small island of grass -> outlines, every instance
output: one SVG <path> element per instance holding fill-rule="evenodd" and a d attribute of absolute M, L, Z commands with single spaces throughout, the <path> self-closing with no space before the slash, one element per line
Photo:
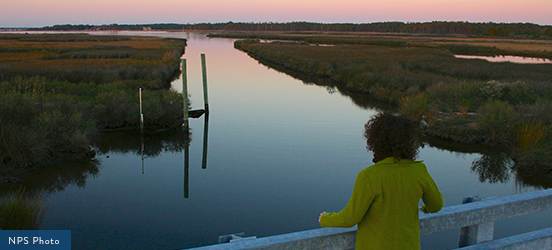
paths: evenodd
<path fill-rule="evenodd" d="M 92 157 L 94 153 L 90 147 L 90 139 L 101 131 L 119 129 L 133 129 L 139 127 L 140 121 L 138 92 L 141 87 L 146 126 L 147 129 L 158 129 L 178 125 L 182 120 L 182 96 L 169 88 L 170 82 L 180 74 L 180 57 L 184 52 L 186 41 L 181 39 L 167 39 L 142 37 L 102 36 L 83 34 L 0 34 L 0 108 L 0 162 L 4 176 L 9 176 L 26 169 L 35 167 L 55 164 L 62 161 Z"/>

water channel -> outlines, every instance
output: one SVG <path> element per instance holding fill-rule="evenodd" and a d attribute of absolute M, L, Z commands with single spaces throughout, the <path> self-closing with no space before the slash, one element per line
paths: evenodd
<path fill-rule="evenodd" d="M 208 121 L 205 116 L 190 121 L 191 139 L 186 158 L 184 148 L 173 141 L 170 133 L 149 135 L 143 140 L 139 134 L 109 134 L 98 148 L 97 171 L 90 171 L 47 196 L 49 204 L 43 228 L 72 230 L 72 249 L 178 249 L 218 243 L 218 236 L 242 232 L 249 236 L 259 237 L 318 228 L 318 214 L 323 211 L 338 211 L 348 202 L 357 173 L 371 164 L 372 154 L 366 151 L 363 136 L 363 125 L 377 110 L 360 105 L 334 88 L 309 84 L 261 64 L 244 53 L 233 48 L 233 40 L 216 38 L 210 39 L 199 33 L 169 32 L 119 32 L 118 35 L 143 35 L 188 38 L 186 53 L 189 88 L 193 109 L 203 107 L 203 93 L 201 79 L 200 53 L 206 53 L 210 112 Z M 445 197 L 445 206 L 460 204 L 463 198 L 469 196 L 494 197 L 534 191 L 536 189 L 519 183 L 514 175 L 507 172 L 505 178 L 495 183 L 479 180 L 483 174 L 471 170 L 472 162 L 482 156 L 471 149 L 442 149 L 426 143 L 419 153 Z M 498 238 L 552 226 L 551 213 L 546 212 L 497 223 L 494 235 Z M 422 249 L 449 249 L 457 246 L 457 230 L 422 237 Z M 178 79 L 172 84 L 176 89 L 180 88 L 182 80 Z M 185 160 L 190 162 L 186 170 Z M 141 140 L 145 142 L 141 150 Z"/>
<path fill-rule="evenodd" d="M 525 57 L 517 56 L 499 55 L 501 56 L 483 56 L 463 55 L 456 55 L 457 58 L 472 59 L 481 59 L 486 60 L 492 62 L 508 62 L 524 64 L 551 64 L 552 60 L 544 58 Z"/>

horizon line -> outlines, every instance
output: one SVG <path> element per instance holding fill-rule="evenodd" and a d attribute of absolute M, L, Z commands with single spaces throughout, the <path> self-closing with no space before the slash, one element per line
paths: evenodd
<path fill-rule="evenodd" d="M 165 24 L 188 25 L 211 24 L 221 24 L 234 23 L 238 24 L 242 23 L 249 24 L 264 24 L 268 23 L 275 24 L 307 23 L 322 24 L 332 25 L 333 24 L 349 24 L 358 25 L 367 24 L 390 23 L 417 24 L 432 23 L 457 23 L 480 24 L 531 24 L 541 26 L 552 26 L 552 24 L 541 24 L 529 22 L 495 22 L 491 21 L 485 22 L 477 21 L 479 22 L 465 21 L 458 21 L 460 20 L 453 21 L 435 20 L 433 21 L 382 21 L 357 23 L 355 22 L 329 22 L 299 21 L 275 22 L 270 21 L 258 22 L 235 21 L 219 22 L 207 22 L 187 23 L 167 22 L 145 23 L 121 23 L 87 24 L 75 24 L 69 23 L 59 24 L 40 26 L 16 27 L 0 27 L 0 29 L 21 29 L 42 28 L 58 26 L 70 25 L 75 26 L 83 25 L 98 26 L 121 25 L 150 25 Z"/>

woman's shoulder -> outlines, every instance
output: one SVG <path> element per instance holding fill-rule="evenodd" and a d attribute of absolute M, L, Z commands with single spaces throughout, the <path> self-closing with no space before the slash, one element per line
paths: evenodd
<path fill-rule="evenodd" d="M 398 159 L 394 157 L 388 157 L 386 158 L 381 160 L 376 163 L 370 167 L 385 165 L 394 164 L 422 164 L 423 166 L 423 160 L 419 160 L 403 159 Z"/>
<path fill-rule="evenodd" d="M 422 170 L 427 170 L 426 166 L 423 162 L 423 160 L 398 159 L 392 157 L 388 157 L 364 169 L 358 173 L 371 174 L 377 172 L 383 171 L 385 172 L 389 171 L 393 169 L 402 168 L 418 168 Z"/>

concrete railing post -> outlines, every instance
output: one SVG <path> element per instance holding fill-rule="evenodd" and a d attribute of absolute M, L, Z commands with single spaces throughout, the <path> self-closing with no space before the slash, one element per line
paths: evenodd
<path fill-rule="evenodd" d="M 460 229 L 459 243 L 458 247 L 463 247 L 480 243 L 493 240 L 494 228 L 494 222 L 482 224 L 466 227 Z"/>
<path fill-rule="evenodd" d="M 494 234 L 494 222 L 490 222 L 488 223 L 484 223 L 460 228 L 459 239 L 458 247 L 463 247 L 480 243 L 493 240 Z M 481 201 L 481 198 L 477 196 L 473 197 L 469 197 L 464 199 L 462 203 L 464 204 L 468 203 Z"/>
<path fill-rule="evenodd" d="M 495 250 L 518 249 L 552 249 L 552 227 L 546 229 L 500 239 L 493 241 L 494 225 L 496 221 L 548 210 L 552 210 L 552 189 L 533 192 L 497 198 L 486 199 L 473 203 L 444 207 L 440 212 L 433 214 L 420 214 L 420 234 L 423 235 L 461 228 L 460 244 L 469 245 L 460 249 L 472 250 L 481 249 Z M 356 226 L 352 228 L 322 228 L 254 239 L 244 240 L 216 245 L 192 248 L 196 250 L 217 250 L 256 249 L 271 250 L 294 249 L 337 249 L 341 250 L 354 249 L 356 236 Z"/>

